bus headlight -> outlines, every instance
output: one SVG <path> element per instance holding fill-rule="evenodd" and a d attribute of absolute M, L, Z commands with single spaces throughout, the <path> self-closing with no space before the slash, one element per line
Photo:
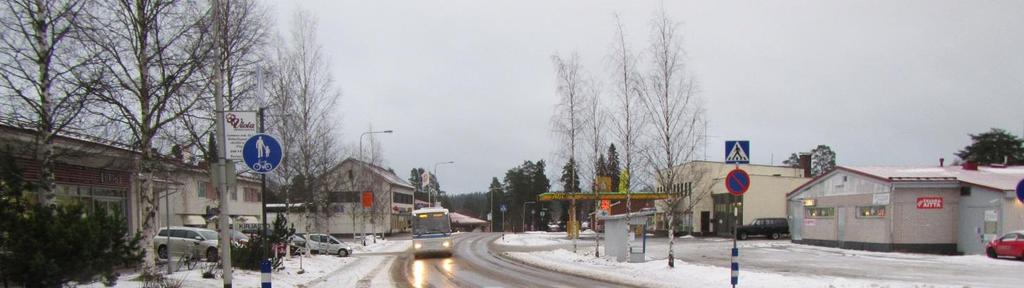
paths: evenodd
<path fill-rule="evenodd" d="M 414 246 L 415 249 L 420 249 L 422 246 L 422 244 L 420 243 L 415 243 Z"/>
<path fill-rule="evenodd" d="M 447 248 L 450 247 L 450 243 L 451 245 L 450 241 L 445 241 L 442 243 L 443 247 Z"/>

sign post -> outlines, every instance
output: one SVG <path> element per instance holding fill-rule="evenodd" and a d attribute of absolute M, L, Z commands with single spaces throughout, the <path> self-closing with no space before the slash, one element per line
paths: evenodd
<path fill-rule="evenodd" d="M 725 186 L 730 194 L 738 197 L 743 195 L 749 189 L 751 182 L 749 174 L 743 170 L 739 168 L 739 164 L 749 164 L 750 154 L 749 141 L 726 141 L 725 149 L 725 163 L 730 164 L 736 164 L 736 168 L 728 173 L 725 179 Z M 740 201 L 733 206 L 735 222 L 733 226 L 733 247 L 731 250 L 731 273 L 730 282 L 733 288 L 735 288 L 738 283 L 739 266 L 737 260 L 739 253 L 737 243 L 737 229 L 741 222 L 738 217 Z"/>

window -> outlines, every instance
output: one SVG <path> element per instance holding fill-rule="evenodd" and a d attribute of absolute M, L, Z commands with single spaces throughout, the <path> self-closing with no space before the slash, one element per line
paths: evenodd
<path fill-rule="evenodd" d="M 208 194 L 208 186 L 211 184 L 207 182 L 197 182 L 197 188 L 198 194 L 197 192 L 198 197 L 202 198 L 206 198 Z"/>
<path fill-rule="evenodd" d="M 166 237 L 168 233 L 168 230 L 164 229 L 162 230 L 160 230 L 157 236 L 161 236 Z"/>
<path fill-rule="evenodd" d="M 1009 234 L 1008 234 L 999 239 L 1001 241 L 1017 241 L 1018 239 L 1018 235 L 1016 234 L 1011 234 L 1013 233 Z"/>
<path fill-rule="evenodd" d="M 260 202 L 260 195 L 261 197 L 259 190 L 254 188 L 244 188 L 244 192 L 243 197 L 244 197 L 244 201 L 249 202 Z"/>
<path fill-rule="evenodd" d="M 857 207 L 857 218 L 880 218 L 885 217 L 886 211 L 886 207 L 883 205 L 876 205 L 874 206 L 863 206 Z"/>
<path fill-rule="evenodd" d="M 180 238 L 185 238 L 185 237 L 187 234 L 185 230 L 180 230 L 174 229 L 170 232 L 171 237 Z"/>
<path fill-rule="evenodd" d="M 197 232 L 193 231 L 187 231 L 187 237 L 185 238 L 191 239 L 195 239 L 195 238 L 200 236 Z"/>
<path fill-rule="evenodd" d="M 809 218 L 830 218 L 834 216 L 834 207 L 813 208 L 809 207 L 805 208 L 806 212 L 806 216 Z"/>
<path fill-rule="evenodd" d="M 231 189 L 231 200 L 238 200 L 238 189 L 235 187 L 231 187 L 228 189 Z"/>

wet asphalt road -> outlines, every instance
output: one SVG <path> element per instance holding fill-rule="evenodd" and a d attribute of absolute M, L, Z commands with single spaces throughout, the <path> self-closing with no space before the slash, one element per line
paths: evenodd
<path fill-rule="evenodd" d="M 454 255 L 449 258 L 437 258 L 415 259 L 408 253 L 398 258 L 392 267 L 391 274 L 397 286 L 402 287 L 564 287 L 622 287 L 622 285 L 606 283 L 591 279 L 572 276 L 532 267 L 495 255 L 501 253 L 500 249 L 489 244 L 502 235 L 498 233 L 465 233 L 456 235 L 454 240 L 455 244 Z"/>

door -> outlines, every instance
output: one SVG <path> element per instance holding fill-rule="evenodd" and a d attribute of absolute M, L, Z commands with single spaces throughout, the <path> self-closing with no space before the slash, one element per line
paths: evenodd
<path fill-rule="evenodd" d="M 710 233 L 710 224 L 711 226 L 710 217 L 710 211 L 701 211 L 700 214 L 700 221 L 701 225 L 700 232 L 702 235 L 706 235 Z"/>
<path fill-rule="evenodd" d="M 961 205 L 959 218 L 960 224 L 958 235 L 958 250 L 965 254 L 981 254 L 985 253 L 987 243 L 996 237 L 999 212 L 996 207 L 974 206 L 969 206 Z"/>
<path fill-rule="evenodd" d="M 846 211 L 849 207 L 836 207 L 834 216 L 836 220 L 837 229 L 836 230 L 837 235 L 836 236 L 837 241 L 840 248 L 844 247 L 844 242 L 846 215 Z"/>
<path fill-rule="evenodd" d="M 169 248 L 169 255 L 177 256 L 184 255 L 184 252 L 188 243 L 185 239 L 187 236 L 187 231 L 183 230 L 175 229 L 171 229 L 170 234 L 171 238 L 168 244 Z"/>

